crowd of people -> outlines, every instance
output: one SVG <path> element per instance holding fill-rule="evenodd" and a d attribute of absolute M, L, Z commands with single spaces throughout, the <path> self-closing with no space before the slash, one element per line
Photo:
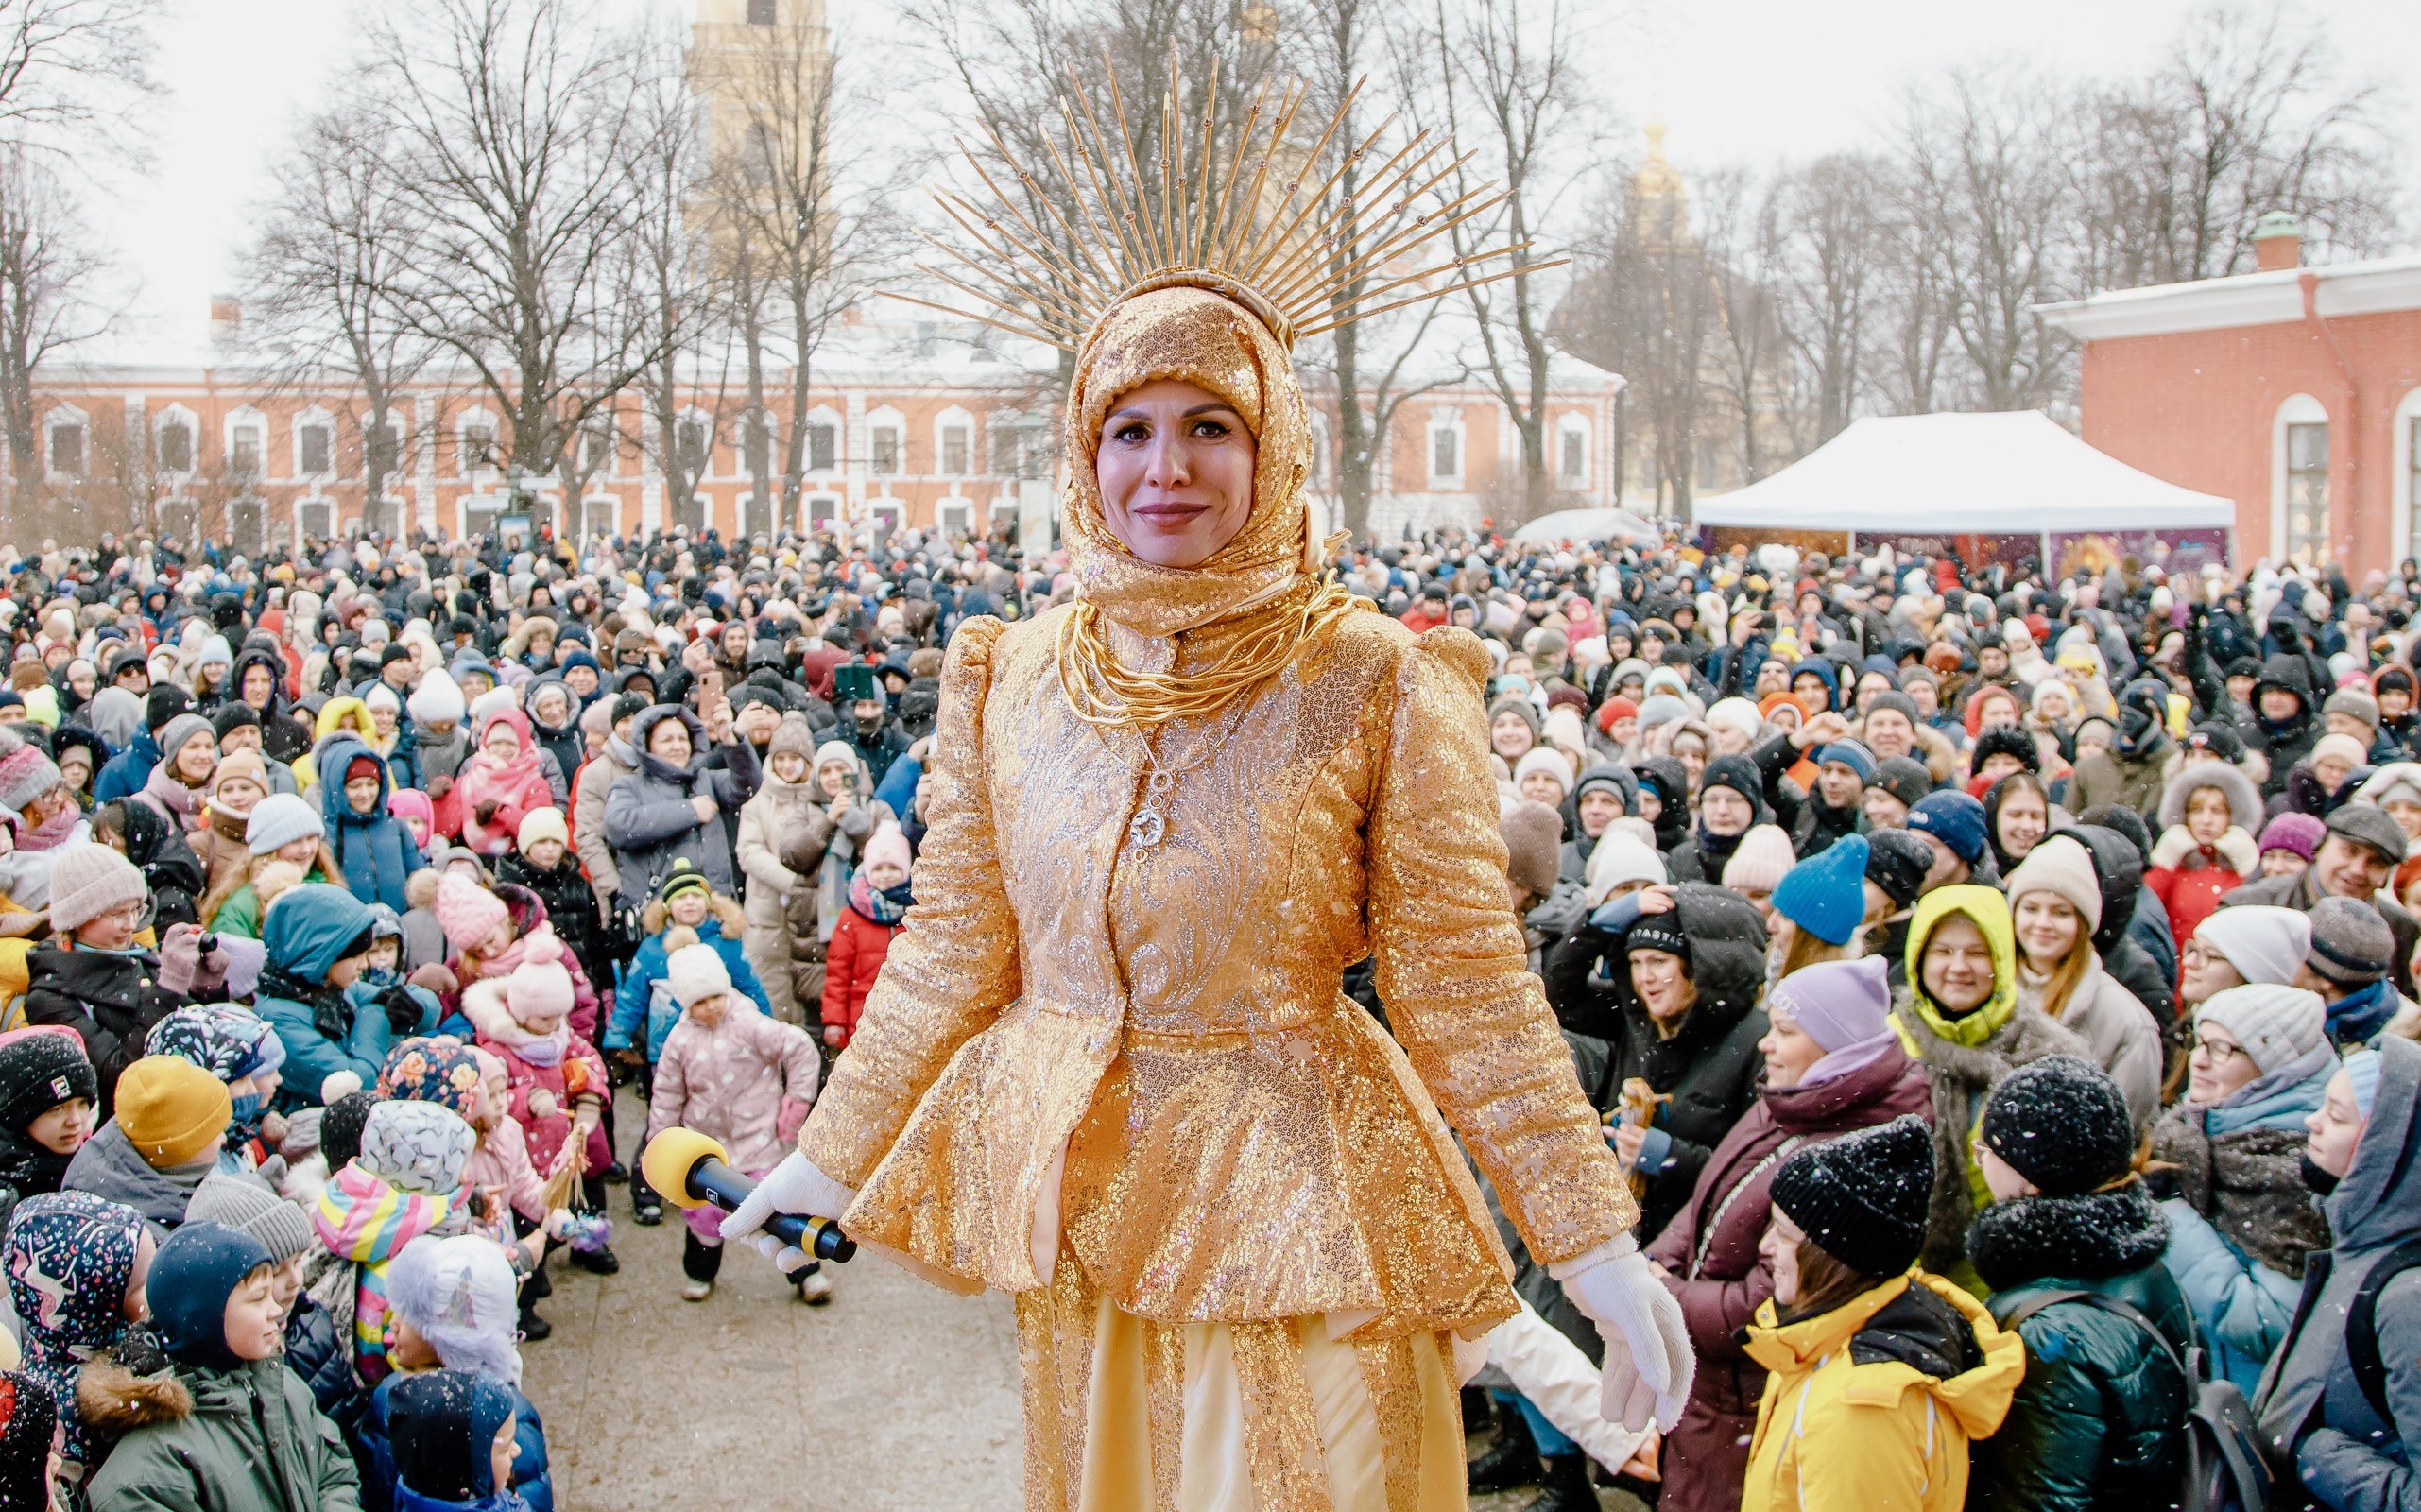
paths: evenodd
<path fill-rule="evenodd" d="M 1580 1077 L 1640 1199 L 1640 1241 L 1680 1303 L 1698 1364 L 1681 1422 L 1603 1466 L 1499 1371 L 1465 1392 L 1474 1491 L 1536 1486 L 1539 1512 L 1589 1508 L 1611 1481 L 1681 1512 L 1806 1504 L 2009 1508 L 2175 1505 L 2219 1402 L 2239 1400 L 2282 1504 L 2421 1508 L 2401 1435 L 2421 1399 L 2421 1008 L 2412 1002 L 2421 883 L 2421 579 L 2121 565 L 2064 575 L 1937 558 L 1512 544 L 1456 534 L 1343 550 L 1337 577 L 1371 612 L 1474 633 L 1494 668 L 1474 730 L 1497 761 L 1508 889 Z M 760 1174 L 790 1149 L 912 903 L 946 644 L 970 618 L 1032 619 L 1074 593 L 1063 562 L 994 542 L 726 541 L 712 531 L 629 541 L 336 541 L 253 559 L 143 537 L 0 558 L 0 1261 L 14 1315 L 0 1335 L 0 1476 L 29 1507 L 227 1511 L 552 1505 L 542 1418 L 519 1383 L 557 1265 L 613 1274 L 612 1223 L 662 1224 L 668 1200 L 624 1162 L 644 1135 L 685 1125 Z M 1521 1297 L 1586 1352 L 1600 1337 L 1504 1225 Z M 683 1299 L 710 1303 L 723 1255 L 720 1213 L 683 1211 Z M 793 1275 L 798 1303 L 828 1303 L 833 1280 L 814 1265 Z M 647 1126 L 616 1128 L 615 1089 L 636 1084 Z M 1342 986 L 1384 1021 L 1365 962 Z"/>

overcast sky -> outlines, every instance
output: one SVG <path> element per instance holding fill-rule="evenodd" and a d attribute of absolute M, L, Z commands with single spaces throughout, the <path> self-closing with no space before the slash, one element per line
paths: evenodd
<path fill-rule="evenodd" d="M 2137 72 L 2155 61 L 2189 8 L 2189 0 L 2029 0 L 2023 5 L 1943 4 L 1941 0 L 1651 0 L 1621 8 L 1632 20 L 1604 26 L 1592 38 L 1604 92 L 1626 118 L 1660 113 L 1669 127 L 1668 152 L 1684 168 L 1743 159 L 1760 163 L 1876 143 L 1891 121 L 1899 87 L 1951 63 L 2007 59 L 2069 78 Z M 133 305 L 106 355 L 135 362 L 193 363 L 207 360 L 209 297 L 234 285 L 251 209 L 268 190 L 270 165 L 296 119 L 323 100 L 350 56 L 355 15 L 410 0 L 180 0 L 161 32 L 158 72 L 165 91 L 156 107 L 152 171 L 99 197 L 92 218 L 127 266 Z M 2421 4 L 2413 0 L 2305 0 L 2309 10 L 2326 19 L 2342 55 L 2372 68 L 2421 60 Z M 2409 96 L 2421 76 L 2406 66 L 2407 96 L 2396 101 L 2396 135 L 2412 164 L 2409 199 L 2421 201 L 2421 119 Z"/>

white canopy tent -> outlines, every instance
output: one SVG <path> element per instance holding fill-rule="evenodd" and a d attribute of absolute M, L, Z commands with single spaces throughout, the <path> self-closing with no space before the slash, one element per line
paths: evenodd
<path fill-rule="evenodd" d="M 1518 544 L 1552 544 L 1563 542 L 1618 541 L 1646 546 L 1657 545 L 1663 538 L 1656 525 L 1627 510 L 1605 507 L 1559 510 L 1543 515 L 1520 527 L 1511 538 Z"/>
<path fill-rule="evenodd" d="M 2122 463 L 2074 436 L 2040 411 L 1863 418 L 1801 460 L 1770 477 L 1697 507 L 1692 514 L 1699 524 L 1881 534 L 2052 535 L 2055 533 L 2225 529 L 2235 525 L 2235 502 L 2171 484 Z"/>

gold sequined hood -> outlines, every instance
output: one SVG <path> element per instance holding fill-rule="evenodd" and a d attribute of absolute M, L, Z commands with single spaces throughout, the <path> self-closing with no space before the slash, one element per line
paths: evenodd
<path fill-rule="evenodd" d="M 1206 289 L 1176 285 L 1125 299 L 1102 317 L 1078 352 L 1066 416 L 1071 480 L 1063 509 L 1063 528 L 1079 593 L 1113 621 L 1140 634 L 1161 639 L 1242 615 L 1312 586 L 1318 554 L 1302 485 L 1309 472 L 1311 438 L 1308 408 L 1289 355 L 1263 322 L 1242 305 Z M 1232 405 L 1254 434 L 1257 447 L 1253 512 L 1239 534 L 1201 566 L 1164 568 L 1137 558 L 1107 528 L 1095 473 L 1101 426 L 1112 404 L 1138 387 L 1166 378 L 1194 383 Z"/>

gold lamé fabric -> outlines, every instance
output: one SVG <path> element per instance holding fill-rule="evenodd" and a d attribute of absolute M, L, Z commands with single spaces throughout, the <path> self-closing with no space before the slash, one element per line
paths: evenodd
<path fill-rule="evenodd" d="M 1081 346 L 1065 416 L 1071 479 L 1061 513 L 1071 569 L 1081 595 L 1109 617 L 1146 636 L 1166 637 L 1244 613 L 1297 589 L 1318 553 L 1301 485 L 1308 472 L 1311 442 L 1309 409 L 1285 350 L 1260 320 L 1237 303 L 1197 287 L 1171 287 L 1134 297 L 1107 311 Z M 1253 512 L 1239 534 L 1199 567 L 1171 568 L 1142 561 L 1127 552 L 1107 524 L 1093 470 L 1104 421 L 1120 396 L 1162 378 L 1192 382 L 1227 401 L 1254 433 L 1257 450 Z"/>
<path fill-rule="evenodd" d="M 1125 843 L 1150 765 L 1140 736 L 1089 727 L 1069 708 L 1054 662 L 1059 609 L 1012 629 L 981 618 L 959 628 L 943 673 L 934 800 L 913 908 L 799 1146 L 826 1174 L 861 1190 L 845 1221 L 852 1231 L 955 1277 L 1021 1294 L 1039 1289 L 1030 1243 L 1037 1197 L 1063 1144 L 1062 1230 L 1088 1284 L 1124 1312 L 1157 1322 L 1267 1322 L 1367 1311 L 1355 1340 L 1486 1327 L 1514 1310 L 1507 1260 L 1448 1126 L 1459 1133 L 1541 1264 L 1574 1256 L 1631 1228 L 1637 1210 L 1577 1081 L 1509 908 L 1481 699 L 1487 657 L 1468 632 L 1443 627 L 1417 638 L 1384 615 L 1352 614 L 1306 645 L 1289 669 L 1214 717 L 1178 721 L 1156 735 L 1159 765 L 1176 775 L 1163 843 L 1140 851 Z M 1129 665 L 1183 671 L 1255 623 L 1249 613 L 1166 639 L 1110 625 L 1111 649 Z M 1343 968 L 1372 952 L 1395 1038 L 1338 992 Z"/>
<path fill-rule="evenodd" d="M 1176 1325 L 1137 1318 L 1092 1293 L 1072 1255 L 1063 1251 L 1051 1285 L 1020 1296 L 1017 1312 L 1027 1425 L 1025 1465 L 1028 1512 L 1461 1512 L 1468 1503 L 1451 1335 L 1418 1332 L 1359 1345 L 1334 1342 L 1321 1319 Z"/>

